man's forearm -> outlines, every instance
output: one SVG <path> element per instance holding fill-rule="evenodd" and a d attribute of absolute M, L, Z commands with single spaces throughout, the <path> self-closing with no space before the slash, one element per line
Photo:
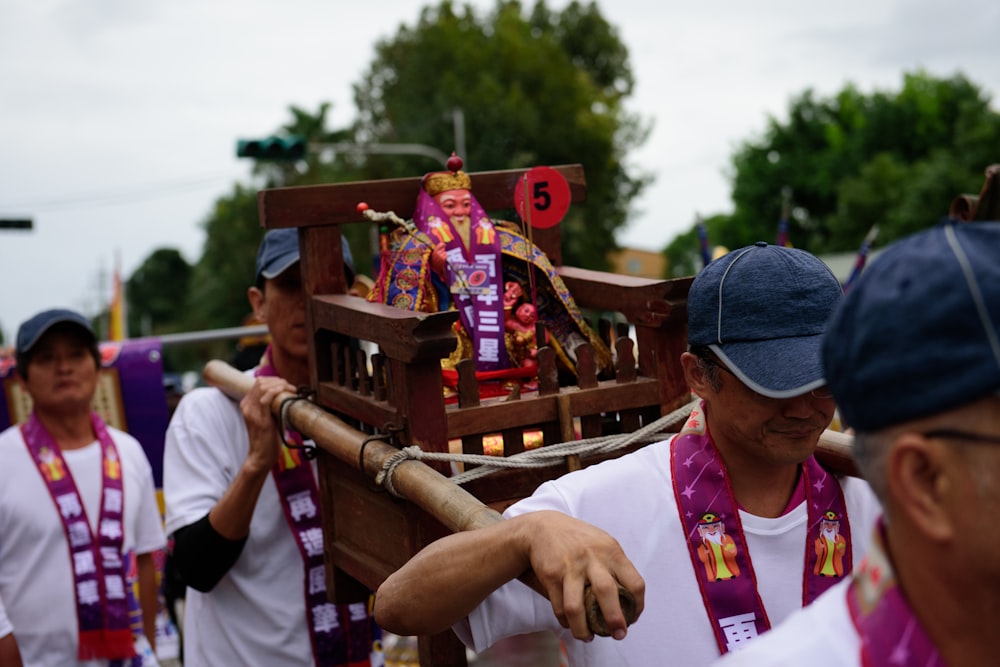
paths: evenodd
<path fill-rule="evenodd" d="M 248 459 L 221 498 L 201 520 L 175 531 L 172 560 L 185 585 L 201 592 L 207 592 L 213 589 L 237 561 L 248 538 L 252 519 L 261 490 L 271 471 Z"/>
<path fill-rule="evenodd" d="M 527 512 L 488 527 L 449 536 L 428 546 L 384 582 L 377 593 L 375 604 L 376 621 L 387 630 L 400 634 L 434 634 L 450 627 L 463 618 L 496 589 L 515 578 L 519 578 L 549 600 L 556 620 L 578 639 L 589 640 L 594 636 L 588 621 L 587 589 L 589 585 L 604 618 L 607 632 L 621 640 L 627 633 L 627 623 L 620 601 L 620 584 L 633 596 L 636 616 L 643 610 L 645 583 L 614 537 L 603 530 L 559 511 L 539 510 Z"/>
<path fill-rule="evenodd" d="M 446 630 L 467 615 L 492 592 L 528 569 L 528 561 L 516 544 L 517 520 L 501 522 L 494 526 L 450 535 L 429 545 L 385 581 L 377 590 L 374 608 L 377 624 L 391 632 L 404 635 L 434 634 Z"/>
<path fill-rule="evenodd" d="M 157 585 L 157 575 L 156 568 L 152 553 L 146 553 L 137 555 L 137 561 L 140 607 L 142 612 L 144 632 L 155 653 L 156 627 L 156 619 L 159 609 L 159 589 Z"/>
<path fill-rule="evenodd" d="M 15 637 L 13 633 L 8 633 L 7 635 L 0 637 L 0 665 L 14 667 L 22 667 L 23 663 Z"/>
<path fill-rule="evenodd" d="M 209 513 L 209 519 L 213 528 L 220 535 L 230 540 L 243 540 L 249 535 L 250 526 L 260 492 L 270 473 L 270 469 L 264 469 L 245 462 L 226 491 Z"/>

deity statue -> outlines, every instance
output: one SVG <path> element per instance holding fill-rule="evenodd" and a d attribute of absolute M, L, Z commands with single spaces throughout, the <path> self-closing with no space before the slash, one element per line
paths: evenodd
<path fill-rule="evenodd" d="M 508 353 L 513 363 L 523 368 L 537 368 L 537 360 L 536 325 L 538 318 L 536 306 L 528 302 L 522 302 L 505 321 L 507 347 Z"/>
<path fill-rule="evenodd" d="M 534 316 L 542 323 L 562 365 L 569 370 L 575 370 L 574 347 L 588 341 L 594 348 L 599 369 L 611 366 L 611 352 L 586 323 L 566 287 L 543 252 L 521 233 L 518 224 L 489 218 L 473 195 L 471 177 L 461 169 L 462 161 L 453 154 L 446 171 L 429 173 L 424 177 L 411 224 L 392 233 L 382 257 L 379 276 L 367 299 L 425 313 L 456 309 L 461 315 L 454 328 L 460 344 L 443 366 L 451 369 L 461 358 L 475 359 L 477 373 L 522 367 L 525 358 L 532 357 L 523 331 L 516 345 L 512 345 L 508 322 L 526 328 L 514 307 L 528 301 L 529 307 L 520 317 Z M 535 348 L 533 322 L 531 348 Z"/>

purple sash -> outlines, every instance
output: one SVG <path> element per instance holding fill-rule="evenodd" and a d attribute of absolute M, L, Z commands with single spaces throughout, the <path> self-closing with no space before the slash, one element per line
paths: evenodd
<path fill-rule="evenodd" d="M 861 663 L 867 667 L 881 667 L 891 665 L 919 665 L 923 667 L 944 666 L 944 662 L 912 611 L 898 585 L 891 562 L 884 547 L 884 526 L 880 519 L 869 552 L 855 572 L 847 592 L 848 609 L 861 640 Z"/>
<path fill-rule="evenodd" d="M 464 328 L 473 341 L 476 370 L 485 371 L 505 369 L 509 366 L 504 340 L 503 279 L 499 233 L 475 198 L 471 197 L 471 207 L 468 256 L 458 232 L 440 206 L 424 189 L 420 190 L 413 220 L 420 231 L 443 243 L 447 254 L 446 279 Z"/>
<path fill-rule="evenodd" d="M 21 429 L 23 438 L 59 513 L 63 525 L 72 564 L 79 633 L 78 659 L 84 661 L 101 658 L 114 659 L 132 658 L 135 654 L 133 633 L 130 627 L 124 560 L 122 552 L 124 499 L 121 464 L 117 450 L 101 418 L 95 412 L 91 412 L 91 423 L 102 451 L 102 490 L 97 540 L 93 536 L 83 503 L 60 448 L 33 412 Z"/>
<path fill-rule="evenodd" d="M 125 660 L 114 660 L 109 663 L 109 667 L 158 667 L 159 664 L 154 654 L 145 633 L 140 599 L 138 561 L 137 556 L 134 551 L 130 551 L 124 555 L 124 562 L 126 566 L 126 575 L 128 598 L 129 622 L 135 642 L 135 654 L 132 658 Z"/>
<path fill-rule="evenodd" d="M 337 605 L 329 601 L 327 595 L 323 537 L 319 506 L 319 493 L 310 462 L 302 454 L 302 450 L 282 447 L 282 452 L 272 472 L 287 522 L 292 532 L 304 566 L 304 589 L 307 621 L 316 666 L 326 667 L 334 665 L 356 667 L 369 665 L 373 642 L 377 637 L 365 603 Z M 254 376 L 276 376 L 269 346 Z M 287 429 L 285 439 L 301 447 L 304 441 L 299 433 Z"/>
<path fill-rule="evenodd" d="M 726 469 L 708 432 L 703 403 L 692 412 L 684 428 L 671 444 L 671 467 L 675 496 L 700 590 L 721 653 L 741 648 L 742 644 L 770 628 L 770 622 L 757 590 L 756 578 L 739 514 Z M 851 571 L 852 557 L 849 525 L 842 491 L 838 482 L 811 457 L 803 464 L 802 472 L 808 510 L 807 532 L 804 552 L 803 607 Z"/>

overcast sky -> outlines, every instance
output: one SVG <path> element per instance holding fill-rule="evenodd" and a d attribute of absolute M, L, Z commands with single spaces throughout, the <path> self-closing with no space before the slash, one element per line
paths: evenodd
<path fill-rule="evenodd" d="M 66 306 L 94 314 L 107 305 L 116 255 L 127 278 L 156 247 L 177 247 L 190 263 L 198 260 L 204 240 L 202 225 L 215 199 L 228 193 L 236 181 L 249 182 L 250 163 L 235 158 L 236 138 L 265 135 L 288 121 L 292 103 L 314 112 L 322 101 L 332 102 L 331 127 L 346 125 L 355 115 L 351 90 L 371 61 L 375 42 L 416 21 L 422 3 L 412 0 L 198 0 L 4 1 L 0 31 L 0 218 L 31 217 L 33 232 L 0 231 L 0 326 L 10 342 L 19 323 L 43 308 Z M 1000 107 L 1000 3 L 995 0 L 842 0 L 831 4 L 794 0 L 678 3 L 667 0 L 599 0 L 598 5 L 629 48 L 637 85 L 628 107 L 656 123 L 648 144 L 632 156 L 633 165 L 656 176 L 618 240 L 624 245 L 659 251 L 696 216 L 731 210 L 726 172 L 735 145 L 762 133 L 769 115 L 784 120 L 790 98 L 809 87 L 826 97 L 852 82 L 865 92 L 900 89 L 903 74 L 921 68 L 938 77 L 961 72 L 994 97 L 994 108 Z M 494 6 L 491 0 L 470 3 L 484 9 Z M 562 8 L 566 0 L 550 0 L 549 7 Z"/>

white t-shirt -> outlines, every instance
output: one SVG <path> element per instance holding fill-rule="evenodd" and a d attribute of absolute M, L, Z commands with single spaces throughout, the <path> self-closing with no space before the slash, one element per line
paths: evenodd
<path fill-rule="evenodd" d="M 614 535 L 645 581 L 645 610 L 623 641 L 599 637 L 588 643 L 578 641 L 557 623 L 549 602 L 516 579 L 498 590 L 453 629 L 473 650 L 481 650 L 505 636 L 547 628 L 563 637 L 573 667 L 672 665 L 706 665 L 720 654 L 694 573 L 676 504 L 670 470 L 668 440 L 541 485 L 532 496 L 508 508 L 506 517 L 542 509 L 555 509 L 582 519 Z M 779 518 L 767 519 L 740 512 L 761 598 L 773 626 L 801 607 L 803 562 L 806 546 L 807 509 L 804 502 Z M 880 506 L 865 482 L 846 477 L 840 480 L 847 504 L 855 563 L 865 554 Z"/>
<path fill-rule="evenodd" d="M 13 426 L 0 433 L 0 595 L 4 602 L 26 667 L 66 667 L 71 665 L 106 666 L 107 660 L 77 662 L 78 628 L 70 554 L 60 516 L 50 493 L 25 444 L 19 426 Z M 129 434 L 107 427 L 119 453 L 123 473 L 124 523 L 123 551 L 142 555 L 165 547 L 165 538 L 156 499 L 151 467 L 141 445 Z M 64 451 L 63 456 L 74 480 L 93 530 L 96 534 L 102 486 L 101 449 L 96 440 L 86 447 Z"/>
<path fill-rule="evenodd" d="M 811 667 L 860 667 L 860 640 L 849 614 L 846 595 L 850 582 L 849 578 L 828 590 L 809 606 L 796 612 L 767 634 L 747 644 L 746 648 L 727 654 L 714 663 L 721 667 L 782 667 L 790 665 L 807 665 Z"/>
<path fill-rule="evenodd" d="M 273 476 L 267 476 L 253 513 L 248 539 L 237 562 L 208 594 L 187 588 L 183 635 L 185 667 L 214 667 L 224 665 L 272 667 L 313 665 L 313 660 L 305 609 L 303 561 L 284 514 Z M 185 395 L 174 413 L 167 431 L 164 459 L 164 487 L 167 534 L 202 519 L 220 499 L 242 466 L 249 448 L 248 433 L 238 404 L 214 388 L 198 388 Z"/>

